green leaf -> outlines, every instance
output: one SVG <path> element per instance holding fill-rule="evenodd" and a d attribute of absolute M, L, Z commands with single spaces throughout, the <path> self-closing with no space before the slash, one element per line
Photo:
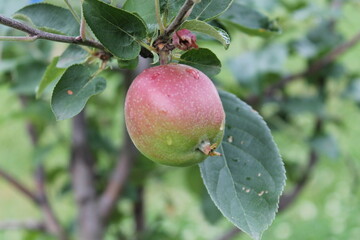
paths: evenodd
<path fill-rule="evenodd" d="M 78 36 L 80 27 L 78 23 L 73 16 L 70 11 L 64 8 L 45 3 L 40 3 L 27 6 L 21 9 L 15 13 L 14 17 L 31 21 L 36 27 L 44 31 L 49 32 L 66 35 L 73 36 Z"/>
<path fill-rule="evenodd" d="M 226 121 L 224 139 L 218 150 L 223 156 L 209 157 L 203 163 L 199 164 L 203 179 L 210 196 L 215 204 L 226 218 L 243 231 L 249 234 L 252 238 L 257 240 L 261 238 L 262 233 L 267 229 L 272 222 L 278 209 L 279 198 L 284 188 L 286 176 L 284 166 L 278 150 L 268 127 L 260 115 L 246 104 L 232 94 L 220 91 L 220 96 L 222 100 L 226 116 Z"/>
<path fill-rule="evenodd" d="M 50 64 L 46 69 L 41 81 L 39 85 L 36 90 L 36 98 L 39 98 L 42 94 L 48 85 L 55 81 L 56 80 L 64 73 L 65 69 L 63 68 L 58 68 L 56 67 L 58 62 L 59 57 L 55 57 Z"/>
<path fill-rule="evenodd" d="M 201 2 L 195 5 L 190 16 L 190 19 L 196 19 L 208 21 L 217 17 L 223 13 L 229 8 L 233 1 L 234 0 L 201 0 Z M 183 4 L 184 4 L 185 0 L 159 0 L 162 7 L 162 13 L 166 12 L 168 16 L 168 21 L 174 18 Z"/>
<path fill-rule="evenodd" d="M 335 137 L 329 134 L 321 134 L 316 136 L 311 140 L 311 144 L 315 151 L 320 154 L 332 159 L 338 159 L 340 155 L 341 152 L 339 148 L 339 145 Z"/>
<path fill-rule="evenodd" d="M 156 18 L 155 5 L 155 1 L 153 0 L 128 0 L 123 4 L 123 9 L 130 12 L 134 12 L 138 14 L 143 19 L 147 26 L 150 32 L 153 32 L 158 28 L 158 24 Z"/>
<path fill-rule="evenodd" d="M 84 107 L 86 103 L 90 97 L 97 94 L 101 92 L 105 89 L 106 85 L 106 81 L 104 78 L 92 76 L 93 72 L 87 67 L 82 65 L 74 65 L 67 69 L 55 87 L 52 97 L 51 102 L 52 109 L 54 113 L 57 120 L 62 120 L 70 118 L 78 114 Z"/>
<path fill-rule="evenodd" d="M 209 195 L 205 190 L 203 193 L 203 195 L 201 201 L 201 209 L 204 216 L 207 221 L 212 224 L 216 224 L 221 218 L 222 220 L 222 215 L 218 208 L 214 205 L 214 203 Z"/>
<path fill-rule="evenodd" d="M 89 56 L 89 53 L 86 51 L 81 47 L 77 45 L 74 45 L 72 44 L 65 50 L 59 58 L 58 62 L 56 66 L 56 67 L 61 68 L 67 68 L 75 64 L 80 64 L 85 62 Z"/>
<path fill-rule="evenodd" d="M 356 103 L 360 103 L 360 78 L 356 78 L 358 79 L 353 79 L 348 85 L 346 88 L 346 89 L 343 94 L 343 96 L 356 102 Z"/>
<path fill-rule="evenodd" d="M 223 13 L 229 8 L 233 1 L 234 0 L 201 0 L 200 3 L 196 4 L 190 16 L 192 18 L 194 18 L 207 21 L 213 19 L 217 17 Z"/>
<path fill-rule="evenodd" d="M 260 13 L 244 5 L 235 3 L 219 18 L 223 23 L 231 25 L 235 27 L 241 31 L 250 35 L 266 37 L 282 32 L 281 31 L 277 24 L 275 20 L 271 20 L 267 17 Z"/>
<path fill-rule="evenodd" d="M 221 70 L 221 63 L 220 61 L 214 53 L 208 49 L 204 48 L 200 48 L 198 49 L 193 49 L 188 51 L 181 55 L 181 58 L 180 63 L 182 63 L 196 68 L 208 75 L 211 76 L 218 74 Z"/>
<path fill-rule="evenodd" d="M 194 31 L 206 34 L 214 38 L 220 42 L 225 48 L 226 49 L 229 47 L 230 43 L 230 37 L 227 32 L 222 29 L 213 27 L 205 22 L 197 20 L 188 20 L 183 23 L 180 27 L 180 29 L 187 29 L 191 31 Z"/>
<path fill-rule="evenodd" d="M 16 70 L 14 71 L 12 85 L 12 90 L 18 94 L 25 95 L 33 96 L 35 94 L 37 86 L 38 86 L 40 82 L 44 72 L 45 72 L 46 66 L 43 61 L 34 60 L 30 63 L 32 64 L 25 63 L 17 66 Z"/>
<path fill-rule="evenodd" d="M 141 49 L 139 42 L 146 38 L 147 30 L 145 25 L 141 18 L 136 15 L 121 9 L 116 8 L 102 2 L 95 0 L 85 0 L 83 4 L 83 12 L 87 23 L 98 39 L 113 55 L 121 59 L 128 60 L 136 58 L 139 54 Z"/>
<path fill-rule="evenodd" d="M 138 64 L 139 59 L 137 56 L 135 59 L 127 60 L 118 60 L 118 64 L 119 68 L 126 69 L 130 69 L 132 70 L 136 68 Z"/>

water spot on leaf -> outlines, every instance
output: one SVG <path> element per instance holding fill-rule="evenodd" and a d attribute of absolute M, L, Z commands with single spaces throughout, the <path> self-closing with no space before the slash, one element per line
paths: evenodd
<path fill-rule="evenodd" d="M 233 141 L 233 136 L 228 136 L 227 141 L 230 143 L 234 142 Z"/>
<path fill-rule="evenodd" d="M 249 193 L 251 190 L 252 189 L 246 189 L 246 193 Z"/>
<path fill-rule="evenodd" d="M 261 177 L 261 173 L 257 173 L 259 174 L 256 176 Z"/>
<path fill-rule="evenodd" d="M 262 192 L 258 193 L 258 196 L 262 196 L 265 192 L 266 191 L 260 191 Z"/>

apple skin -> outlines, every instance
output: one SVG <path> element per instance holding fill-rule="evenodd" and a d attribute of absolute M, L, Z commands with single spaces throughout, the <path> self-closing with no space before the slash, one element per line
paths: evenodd
<path fill-rule="evenodd" d="M 125 104 L 125 120 L 127 129 L 132 140 L 137 148 L 148 158 L 158 163 L 171 166 L 189 166 L 201 162 L 213 153 L 214 148 L 220 145 L 224 132 L 225 115 L 221 101 L 215 86 L 212 82 L 204 73 L 190 66 L 179 64 L 167 64 L 146 69 L 134 79 L 127 93 Z"/>

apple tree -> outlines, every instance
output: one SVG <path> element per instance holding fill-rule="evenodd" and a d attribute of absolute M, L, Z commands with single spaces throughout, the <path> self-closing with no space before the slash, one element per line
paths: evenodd
<path fill-rule="evenodd" d="M 185 239 L 186 226 L 178 226 L 178 236 L 172 236 L 159 222 L 172 221 L 164 217 L 150 220 L 146 216 L 147 191 L 148 182 L 163 180 L 165 173 L 184 167 L 188 190 L 198 196 L 205 218 L 212 223 L 224 217 L 235 227 L 218 239 L 230 239 L 240 232 L 246 233 L 253 239 L 258 240 L 270 226 L 279 210 L 283 210 L 295 200 L 308 180 L 311 172 L 322 154 L 337 156 L 336 141 L 326 130 L 325 126 L 336 121 L 326 113 L 325 107 L 330 98 L 329 79 L 344 76 L 345 72 L 337 58 L 360 41 L 359 33 L 347 42 L 336 28 L 338 14 L 344 3 L 336 0 L 326 4 L 328 15 L 317 25 L 301 36 L 294 34 L 283 42 L 276 40 L 292 28 L 277 19 L 266 16 L 263 12 L 277 10 L 279 16 L 307 10 L 311 5 L 305 1 L 185 0 L 150 0 L 8 1 L 2 0 L 0 10 L 0 84 L 6 85 L 23 107 L 17 115 L 24 120 L 33 148 L 33 187 L 29 187 L 14 174 L 0 166 L 0 177 L 34 204 L 41 214 L 40 220 L 25 222 L 5 222 L 0 228 L 20 228 L 25 239 L 95 240 L 106 239 Z M 271 132 L 285 131 L 284 125 L 297 125 L 294 116 L 301 111 L 312 114 L 312 122 L 301 138 L 308 138 L 308 162 L 302 167 L 284 163 Z M 285 62 L 294 59 L 301 55 L 306 67 L 292 74 L 284 70 Z M 344 95 L 359 102 L 357 75 L 353 74 Z M 73 199 L 71 210 L 77 214 L 63 214 L 55 196 L 67 196 Z M 303 80 L 314 94 L 309 96 L 299 95 L 290 86 L 298 80 Z M 235 54 L 228 51 L 243 43 L 245 37 L 254 50 Z M 291 188 L 282 195 L 285 185 L 285 165 Z M 159 197 L 163 196 L 160 188 L 151 192 Z M 121 207 L 127 202 L 133 211 Z M 130 221 L 133 227 L 126 226 Z"/>

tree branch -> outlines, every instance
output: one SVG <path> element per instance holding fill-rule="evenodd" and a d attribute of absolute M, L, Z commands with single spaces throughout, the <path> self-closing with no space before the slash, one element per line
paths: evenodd
<path fill-rule="evenodd" d="M 145 224 L 144 197 L 144 186 L 138 186 L 136 190 L 137 192 L 137 198 L 135 202 L 134 203 L 133 209 L 135 221 L 135 233 L 136 239 L 140 240 L 142 239 L 142 235 L 145 229 Z"/>
<path fill-rule="evenodd" d="M 5 17 L 0 15 L 0 23 L 2 24 L 29 34 L 32 38 L 40 39 L 44 39 L 54 41 L 66 43 L 70 43 L 75 44 L 82 45 L 90 47 L 93 47 L 98 49 L 105 50 L 104 46 L 100 43 L 92 40 L 87 39 L 83 41 L 83 40 L 80 36 L 76 37 L 72 37 L 63 35 L 55 34 L 42 31 L 31 27 L 27 25 L 13 19 Z"/>
<path fill-rule="evenodd" d="M 100 215 L 103 221 L 107 221 L 107 220 L 115 206 L 117 201 L 119 198 L 124 188 L 130 173 L 136 153 L 136 150 L 133 145 L 129 136 L 126 131 L 125 142 L 123 148 L 119 157 L 118 156 L 118 161 L 117 165 L 105 190 L 99 201 L 99 209 Z"/>
<path fill-rule="evenodd" d="M 35 178 L 36 183 L 38 192 L 37 195 L 38 195 L 39 203 L 40 208 L 41 208 L 44 219 L 46 230 L 51 234 L 55 236 L 60 240 L 67 240 L 68 238 L 66 233 L 59 222 L 50 204 L 46 193 L 45 184 L 45 173 L 44 168 L 42 164 L 39 164 L 36 169 Z"/>
<path fill-rule="evenodd" d="M 35 172 L 36 194 L 37 201 L 36 203 L 40 208 L 44 218 L 44 226 L 47 232 L 55 236 L 60 240 L 66 240 L 68 239 L 67 235 L 65 231 L 62 227 L 55 214 L 48 199 L 45 186 L 45 172 L 43 164 L 39 163 L 36 168 Z M 27 121 L 26 124 L 27 131 L 31 141 L 34 147 L 37 145 L 39 137 L 35 127 L 30 121 Z M 20 100 L 23 108 L 26 108 L 28 104 L 28 99 L 24 96 L 20 96 Z"/>
<path fill-rule="evenodd" d="M 175 18 L 172 22 L 165 30 L 165 35 L 169 36 L 183 23 L 186 18 L 190 15 L 194 5 L 200 1 L 197 0 L 186 0 L 186 1 L 179 11 L 178 15 Z"/>
<path fill-rule="evenodd" d="M 71 175 L 75 198 L 78 207 L 79 215 L 78 214 L 79 239 L 85 240 L 98 240 L 102 239 L 104 231 L 103 224 L 99 216 L 95 186 L 93 166 L 94 161 L 89 148 L 87 140 L 86 121 L 84 111 L 73 118 L 73 141 L 72 146 L 71 169 Z"/>
<path fill-rule="evenodd" d="M 114 208 L 123 190 L 130 173 L 134 159 L 138 153 L 129 136 L 125 128 L 124 143 L 120 154 L 118 158 L 117 165 L 114 170 L 104 192 L 99 200 L 99 210 L 102 220 L 106 221 Z M 138 66 L 135 72 L 129 70 L 125 71 L 125 89 L 128 89 L 133 79 L 141 72 L 149 66 L 149 60 L 140 57 Z"/>
<path fill-rule="evenodd" d="M 37 195 L 18 180 L 14 177 L 9 174 L 5 171 L 1 169 L 0 170 L 0 177 L 4 179 L 5 180 L 19 192 L 25 196 L 38 206 L 39 201 Z"/>
<path fill-rule="evenodd" d="M 46 232 L 45 224 L 43 221 L 33 220 L 29 220 L 25 221 L 8 221 L 0 222 L 0 230 L 24 230 L 35 231 Z"/>
<path fill-rule="evenodd" d="M 312 64 L 305 70 L 301 72 L 294 74 L 286 76 L 279 81 L 264 90 L 263 96 L 268 97 L 273 96 L 276 91 L 283 88 L 288 84 L 296 80 L 301 78 L 306 77 L 315 73 L 322 69 L 324 67 L 332 63 L 345 52 L 353 47 L 360 42 L 360 32 L 353 37 L 348 41 L 341 44 L 335 48 L 322 58 L 316 61 Z M 254 95 L 247 98 L 246 100 L 250 105 L 254 105 L 258 102 L 260 97 Z"/>
<path fill-rule="evenodd" d="M 266 90 L 265 93 L 268 96 L 272 94 L 276 89 L 280 89 L 290 82 L 291 82 L 297 79 L 311 75 L 317 72 L 334 61 L 340 56 L 348 50 L 356 45 L 360 40 L 360 32 L 348 41 L 339 45 L 322 58 L 312 64 L 304 71 L 303 72 L 288 76 Z"/>

